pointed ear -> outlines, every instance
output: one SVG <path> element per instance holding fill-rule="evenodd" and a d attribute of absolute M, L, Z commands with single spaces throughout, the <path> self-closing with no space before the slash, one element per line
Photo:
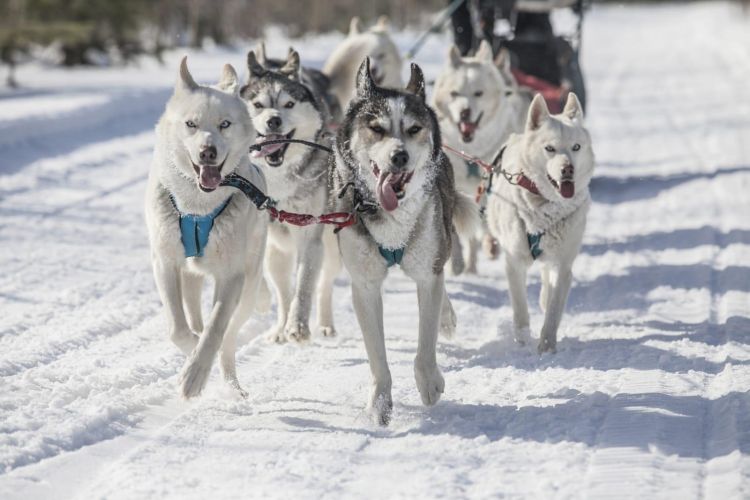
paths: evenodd
<path fill-rule="evenodd" d="M 406 87 L 406 91 L 411 93 L 419 97 L 423 102 L 425 99 L 425 83 L 423 73 L 420 67 L 417 64 L 413 63 L 411 65 L 411 74 L 410 79 Z"/>
<path fill-rule="evenodd" d="M 361 98 L 369 95 L 376 86 L 376 85 L 372 79 L 370 72 L 370 58 L 366 57 L 361 64 L 357 74 L 356 81 L 357 97 Z"/>
<path fill-rule="evenodd" d="M 550 117 L 549 111 L 545 101 L 541 94 L 536 94 L 530 106 L 527 119 L 526 130 L 531 131 L 539 129 L 543 123 L 545 123 Z"/>
<path fill-rule="evenodd" d="M 279 72 L 285 75 L 289 78 L 293 80 L 299 80 L 300 62 L 300 58 L 298 53 L 294 49 L 290 48 L 286 61 L 283 67 L 279 68 Z"/>
<path fill-rule="evenodd" d="M 267 58 L 266 49 L 264 41 L 259 41 L 256 47 L 255 52 L 258 64 L 265 66 L 267 63 Z"/>
<path fill-rule="evenodd" d="M 495 66 L 506 76 L 512 75 L 511 68 L 511 59 L 509 51 L 505 48 L 501 48 L 494 60 Z"/>
<path fill-rule="evenodd" d="M 223 68 L 222 74 L 220 80 L 217 85 L 218 88 L 223 91 L 230 94 L 237 95 L 239 90 L 239 82 L 237 74 L 234 68 L 229 64 L 225 64 Z"/>
<path fill-rule="evenodd" d="M 359 17 L 355 16 L 351 18 L 348 36 L 353 36 L 362 33 L 363 29 L 361 21 Z"/>
<path fill-rule="evenodd" d="M 180 65 L 178 83 L 177 81 L 176 91 L 183 91 L 190 92 L 195 90 L 199 88 L 199 86 L 195 81 L 189 71 L 187 65 L 187 56 L 184 56 L 181 61 Z"/>
<path fill-rule="evenodd" d="M 484 62 L 493 62 L 493 51 L 491 46 L 487 40 L 482 40 L 479 47 L 476 52 L 475 56 L 479 61 Z"/>
<path fill-rule="evenodd" d="M 380 31 L 386 31 L 389 29 L 390 21 L 388 16 L 384 15 L 383 15 L 378 18 L 375 28 Z"/>
<path fill-rule="evenodd" d="M 450 47 L 448 57 L 449 55 L 449 60 L 450 64 L 454 69 L 460 66 L 462 62 L 461 54 L 459 48 L 455 44 Z"/>
<path fill-rule="evenodd" d="M 574 121 L 579 120 L 583 118 L 583 111 L 580 102 L 575 93 L 569 92 L 566 104 L 563 111 L 563 115 L 570 119 Z"/>
<path fill-rule="evenodd" d="M 248 78 L 249 80 L 263 76 L 266 71 L 258 62 L 254 51 L 249 51 L 247 56 Z"/>

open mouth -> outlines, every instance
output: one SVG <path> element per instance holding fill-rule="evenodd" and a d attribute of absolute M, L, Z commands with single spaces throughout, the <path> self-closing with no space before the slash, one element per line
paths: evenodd
<path fill-rule="evenodd" d="M 575 185 L 573 179 L 573 177 L 567 176 L 562 177 L 559 184 L 552 177 L 548 175 L 549 180 L 555 188 L 557 190 L 558 190 L 562 197 L 567 199 L 573 197 L 575 193 Z"/>
<path fill-rule="evenodd" d="M 226 158 L 220 165 L 205 165 L 203 164 L 197 165 L 193 163 L 194 170 L 198 176 L 198 185 L 201 190 L 205 192 L 213 192 L 220 184 L 222 179 L 221 172 L 222 169 L 226 160 Z"/>
<path fill-rule="evenodd" d="M 268 165 L 272 167 L 278 167 L 283 164 L 285 154 L 289 146 L 289 143 L 277 143 L 277 144 L 264 145 L 260 151 L 255 151 L 251 154 L 253 158 L 263 157 Z M 275 140 L 292 139 L 297 129 L 294 129 L 285 135 L 279 134 L 269 134 L 265 135 L 258 133 L 256 144 Z"/>
<path fill-rule="evenodd" d="M 480 112 L 480 113 L 475 121 L 466 120 L 462 120 L 458 122 L 457 126 L 462 138 L 463 142 L 469 143 L 473 140 L 475 133 L 479 126 L 480 121 L 482 118 L 484 112 Z"/>
<path fill-rule="evenodd" d="M 398 206 L 400 200 L 404 198 L 405 194 L 405 187 L 412 177 L 414 172 L 400 172 L 396 173 L 387 171 L 382 171 L 374 161 L 371 161 L 372 171 L 377 180 L 376 193 L 377 198 L 381 206 L 387 211 L 394 211 Z"/>

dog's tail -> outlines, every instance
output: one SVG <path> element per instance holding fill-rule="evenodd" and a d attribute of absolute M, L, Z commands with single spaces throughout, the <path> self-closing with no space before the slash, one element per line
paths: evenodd
<path fill-rule="evenodd" d="M 474 201 L 471 197 L 463 193 L 457 191 L 453 215 L 453 223 L 458 234 L 464 238 L 468 238 L 475 235 L 482 227 L 482 222 L 478 205 Z"/>

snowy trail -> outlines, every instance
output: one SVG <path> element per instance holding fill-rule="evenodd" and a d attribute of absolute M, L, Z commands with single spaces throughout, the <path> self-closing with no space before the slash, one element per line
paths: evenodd
<path fill-rule="evenodd" d="M 480 277 L 448 278 L 448 289 L 460 322 L 455 341 L 440 343 L 438 360 L 446 378 L 446 394 L 435 408 L 422 407 L 413 380 L 412 364 L 416 346 L 416 288 L 398 271 L 393 271 L 385 289 L 386 331 L 396 405 L 390 429 L 374 428 L 363 411 L 370 377 L 345 275 L 337 281 L 334 300 L 339 337 L 302 347 L 269 345 L 259 336 L 273 321 L 272 315 L 254 319 L 241 331 L 238 373 L 250 396 L 245 402 L 231 398 L 215 372 L 202 399 L 187 403 L 176 398 L 176 375 L 184 359 L 165 337 L 165 323 L 151 275 L 142 210 L 143 191 L 153 143 L 152 129 L 167 97 L 179 54 L 170 55 L 167 67 L 71 72 L 22 67 L 18 77 L 37 86 L 19 97 L 0 95 L 0 264 L 6 272 L 0 275 L 0 498 L 264 497 L 457 498 L 551 498 L 600 497 L 745 498 L 750 494 L 750 241 L 750 103 L 746 91 L 750 75 L 750 22 L 726 3 L 700 5 L 594 9 L 587 21 L 583 59 L 590 93 L 589 126 L 594 137 L 598 163 L 593 205 L 556 356 L 540 356 L 509 341 L 511 315 L 505 279 L 498 263 L 482 262 Z M 242 68 L 243 52 L 191 54 L 191 68 L 204 81 L 213 80 L 226 60 Z M 433 37 L 418 56 L 431 79 L 440 67 L 448 40 Z M 319 65 L 338 38 L 326 36 L 299 42 L 303 58 Z M 539 328 L 538 279 L 532 275 L 529 296 L 533 308 L 532 327 Z M 407 47 L 415 34 L 404 33 L 398 43 Z M 281 52 L 288 41 L 270 40 Z"/>

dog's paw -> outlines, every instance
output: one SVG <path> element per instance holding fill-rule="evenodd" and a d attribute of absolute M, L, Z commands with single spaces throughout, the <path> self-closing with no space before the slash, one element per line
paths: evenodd
<path fill-rule="evenodd" d="M 390 391 L 383 393 L 374 389 L 368 409 L 375 424 L 381 426 L 388 426 L 391 420 L 393 407 L 393 404 Z"/>
<path fill-rule="evenodd" d="M 531 337 L 531 333 L 529 327 L 524 327 L 522 328 L 514 328 L 513 337 L 514 342 L 519 345 L 524 346 L 531 343 L 532 338 Z"/>
<path fill-rule="evenodd" d="M 210 374 L 211 364 L 200 361 L 200 356 L 194 355 L 187 361 L 182 370 L 179 381 L 180 385 L 180 391 L 183 398 L 189 399 L 200 395 L 204 388 Z"/>
<path fill-rule="evenodd" d="M 274 326 L 266 332 L 263 335 L 269 343 L 282 344 L 287 342 L 283 327 Z"/>
<path fill-rule="evenodd" d="M 437 366 L 430 367 L 416 360 L 414 366 L 415 376 L 417 387 L 420 393 L 421 398 L 424 405 L 431 406 L 438 402 L 444 390 L 445 383 L 442 374 Z"/>
<path fill-rule="evenodd" d="M 539 354 L 549 353 L 553 354 L 556 353 L 556 341 L 548 339 L 547 340 L 543 336 L 538 345 L 537 350 Z"/>
<path fill-rule="evenodd" d="M 190 331 L 175 331 L 170 336 L 171 341 L 187 356 L 190 356 L 198 343 L 199 337 Z"/>
<path fill-rule="evenodd" d="M 317 331 L 321 334 L 320 335 L 326 338 L 332 338 L 336 337 L 337 334 L 335 328 L 332 326 L 319 326 Z"/>
<path fill-rule="evenodd" d="M 249 394 L 240 386 L 239 382 L 236 377 L 230 377 L 224 379 L 230 389 L 238 396 L 243 399 L 247 399 Z"/>
<path fill-rule="evenodd" d="M 306 323 L 302 322 L 296 322 L 291 325 L 286 327 L 285 332 L 286 339 L 291 342 L 295 342 L 300 343 L 309 341 L 311 334 L 309 327 Z"/>

